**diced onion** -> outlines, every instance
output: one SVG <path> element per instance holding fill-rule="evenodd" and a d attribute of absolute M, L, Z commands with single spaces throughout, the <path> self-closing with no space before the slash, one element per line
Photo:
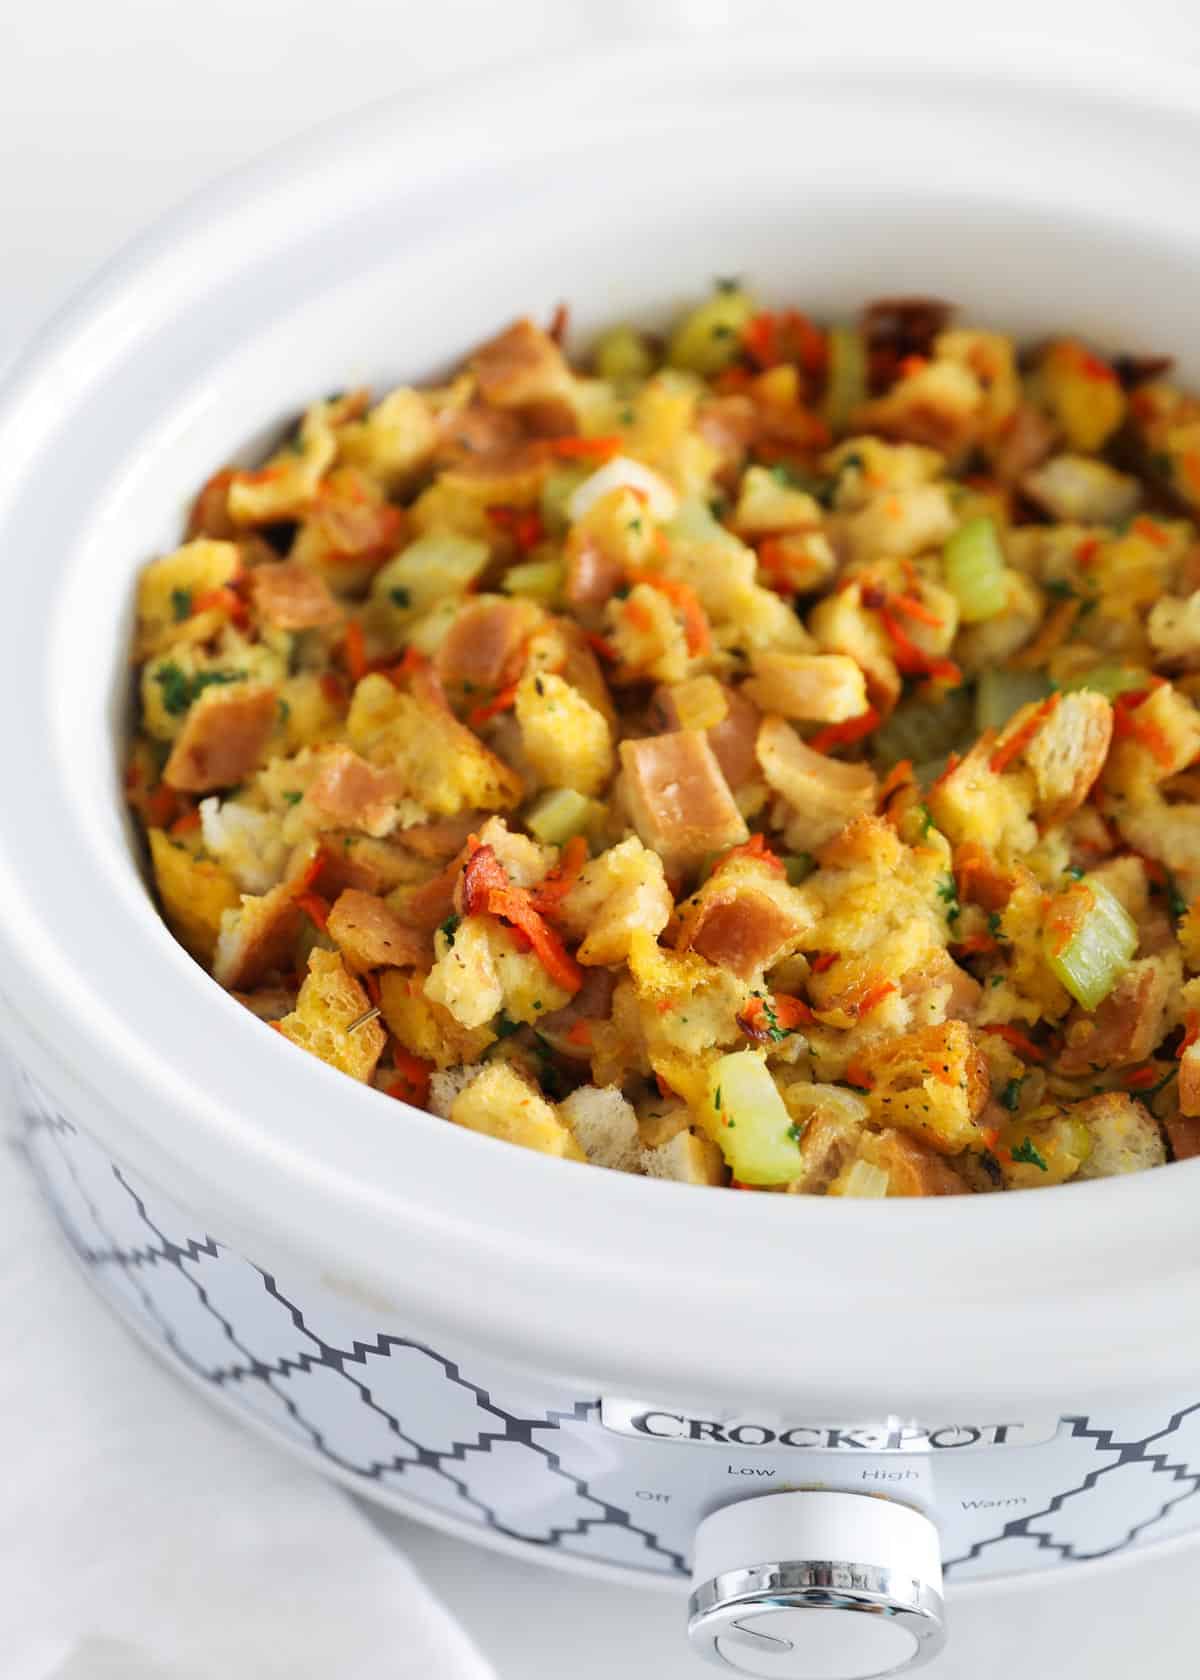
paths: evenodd
<path fill-rule="evenodd" d="M 888 1170 L 862 1160 L 856 1160 L 835 1182 L 830 1188 L 830 1194 L 866 1198 L 881 1198 L 887 1196 L 890 1179 Z"/>
<path fill-rule="evenodd" d="M 645 496 L 649 513 L 655 520 L 666 521 L 674 517 L 678 504 L 676 492 L 662 477 L 637 461 L 625 456 L 616 456 L 590 476 L 572 492 L 566 504 L 571 521 L 580 520 L 596 502 L 613 490 L 627 488 Z"/>
<path fill-rule="evenodd" d="M 1138 929 L 1120 902 L 1103 883 L 1087 876 L 1050 901 L 1044 933 L 1044 946 L 1048 965 L 1072 997 L 1088 1011 L 1093 1011 L 1107 997 L 1132 959 L 1138 944 Z"/>
<path fill-rule="evenodd" d="M 526 826 L 542 844 L 563 845 L 588 826 L 598 809 L 595 802 L 572 788 L 551 789 L 540 796 L 524 817 Z"/>
<path fill-rule="evenodd" d="M 564 579 L 564 568 L 562 562 L 557 560 L 523 562 L 513 566 L 505 573 L 501 586 L 504 593 L 533 600 L 547 605 L 556 601 L 561 592 Z"/>
<path fill-rule="evenodd" d="M 936 704 L 917 699 L 903 701 L 872 737 L 871 750 L 878 763 L 886 769 L 906 758 L 917 764 L 942 757 L 952 750 L 961 749 L 972 731 L 973 713 L 970 695 L 964 691 L 953 691 Z"/>
<path fill-rule="evenodd" d="M 1061 685 L 1064 692 L 1087 690 L 1098 693 L 1111 700 L 1124 692 L 1134 692 L 1147 687 L 1150 681 L 1150 674 L 1144 670 L 1111 664 L 1097 666 L 1085 673 L 1076 676 Z"/>
<path fill-rule="evenodd" d="M 978 516 L 966 521 L 948 540 L 942 552 L 946 584 L 958 600 L 962 622 L 969 624 L 985 621 L 1003 612 L 1007 605 L 1007 590 L 1004 572 L 1004 558 L 994 522 L 986 516 Z"/>

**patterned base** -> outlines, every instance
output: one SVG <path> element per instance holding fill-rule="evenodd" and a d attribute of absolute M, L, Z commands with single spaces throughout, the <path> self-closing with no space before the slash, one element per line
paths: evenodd
<path fill-rule="evenodd" d="M 706 1511 L 750 1489 L 727 1478 L 795 1475 L 797 1466 L 766 1450 L 725 1453 L 615 1434 L 599 1424 L 599 1401 L 488 1359 L 485 1366 L 460 1349 L 453 1358 L 405 1337 L 381 1331 L 366 1310 L 320 1281 L 281 1281 L 214 1240 L 165 1196 L 136 1180 L 25 1081 L 28 1153 L 68 1238 L 97 1287 L 112 1304 L 190 1373 L 244 1413 L 309 1453 L 316 1464 L 347 1474 L 367 1497 L 394 1495 L 532 1547 L 660 1576 L 684 1575 L 694 1525 Z M 1065 1414 L 1054 1441 L 990 1452 L 945 1453 L 920 1459 L 920 1493 L 934 1504 L 952 1579 L 976 1579 L 1090 1560 L 1200 1527 L 1200 1401 L 1117 1412 L 1104 1422 Z M 823 1453 L 806 1455 L 805 1480 L 848 1485 L 846 1465 Z M 897 1463 L 859 1456 L 850 1481 L 877 1474 L 861 1466 Z"/>

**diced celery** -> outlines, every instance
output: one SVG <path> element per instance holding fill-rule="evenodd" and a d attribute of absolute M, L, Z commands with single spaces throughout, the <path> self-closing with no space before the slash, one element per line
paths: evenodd
<path fill-rule="evenodd" d="M 536 839 L 544 844 L 562 845 L 588 827 L 599 809 L 596 803 L 572 788 L 551 789 L 540 795 L 526 814 L 525 823 Z"/>
<path fill-rule="evenodd" d="M 1111 700 L 1122 693 L 1135 691 L 1147 687 L 1151 678 L 1146 670 L 1110 664 L 1097 666 L 1085 673 L 1074 677 L 1061 685 L 1063 692 L 1086 690 L 1096 692 Z"/>
<path fill-rule="evenodd" d="M 593 358 L 596 371 L 601 378 L 615 382 L 643 379 L 653 371 L 654 358 L 644 337 L 629 325 L 620 325 L 603 334 L 596 344 Z"/>
<path fill-rule="evenodd" d="M 737 286 L 718 289 L 712 297 L 684 316 L 675 327 L 668 342 L 667 361 L 672 366 L 707 376 L 717 373 L 732 362 L 740 351 L 741 332 L 756 312 L 757 306 L 753 298 Z"/>
<path fill-rule="evenodd" d="M 576 489 L 595 470 L 589 466 L 570 466 L 550 470 L 543 481 L 540 500 L 540 514 L 547 532 L 554 536 L 562 536 L 567 530 L 570 523 L 567 504 Z"/>
<path fill-rule="evenodd" d="M 1044 674 L 1034 671 L 1012 671 L 988 667 L 980 674 L 975 695 L 975 727 L 980 732 L 988 728 L 1000 728 L 1025 704 L 1046 698 L 1051 691 L 1051 684 Z"/>
<path fill-rule="evenodd" d="M 978 516 L 964 522 L 945 544 L 943 551 L 944 571 L 947 585 L 958 601 L 962 622 L 969 624 L 982 622 L 1003 613 L 1007 604 L 1007 591 L 1004 573 L 1005 560 L 994 522 L 985 516 Z"/>
<path fill-rule="evenodd" d="M 1047 963 L 1061 983 L 1083 1008 L 1091 1012 L 1107 997 L 1133 957 L 1138 943 L 1138 929 L 1120 902 L 1102 882 L 1086 877 L 1050 900 L 1043 932 L 1043 942 Z"/>
<path fill-rule="evenodd" d="M 371 600 L 385 603 L 397 618 L 408 620 L 428 611 L 446 597 L 463 592 L 475 580 L 488 564 L 491 552 L 487 543 L 451 532 L 434 531 L 417 538 L 376 573 L 371 585 Z"/>
<path fill-rule="evenodd" d="M 673 518 L 664 531 L 670 542 L 697 545 L 718 545 L 733 554 L 745 554 L 745 547 L 737 537 L 716 519 L 707 503 L 698 497 L 682 499 Z"/>
<path fill-rule="evenodd" d="M 801 1175 L 802 1158 L 795 1127 L 766 1064 L 751 1050 L 721 1056 L 710 1073 L 709 1100 L 706 1124 L 736 1178 L 748 1184 L 785 1184 Z"/>
<path fill-rule="evenodd" d="M 829 1194 L 864 1198 L 883 1198 L 888 1194 L 890 1175 L 888 1170 L 863 1160 L 855 1160 L 847 1169 L 840 1173 L 829 1189 Z"/>
<path fill-rule="evenodd" d="M 501 587 L 506 594 L 527 598 L 546 605 L 553 604 L 560 596 L 564 579 L 564 567 L 560 560 L 525 561 L 509 568 L 504 576 Z"/>
<path fill-rule="evenodd" d="M 828 331 L 828 366 L 827 383 L 823 407 L 825 421 L 835 434 L 845 430 L 853 411 L 865 401 L 867 396 L 867 363 L 865 340 L 856 329 L 843 325 L 834 325 Z"/>
<path fill-rule="evenodd" d="M 970 692 L 962 689 L 952 691 L 936 704 L 914 698 L 901 703 L 871 739 L 872 753 L 882 768 L 886 768 L 908 758 L 916 765 L 943 756 L 952 750 L 961 749 L 973 729 L 973 707 Z"/>

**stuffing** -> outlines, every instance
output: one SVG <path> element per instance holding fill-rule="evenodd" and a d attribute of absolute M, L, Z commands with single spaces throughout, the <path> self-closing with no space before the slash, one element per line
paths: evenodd
<path fill-rule="evenodd" d="M 967 321 L 936 298 L 884 298 L 831 327 L 726 283 L 666 331 L 615 328 L 578 367 L 552 330 L 523 317 L 478 347 L 439 383 L 315 401 L 261 462 L 219 468 L 201 487 L 179 539 L 141 570 L 132 633 L 135 713 L 124 783 L 164 921 L 214 980 L 298 1047 L 459 1127 L 645 1178 L 840 1198 L 974 1194 L 1062 1185 L 1200 1153 L 1200 400 L 1129 357 L 1112 361 L 1072 336 L 1029 345 Z"/>
<path fill-rule="evenodd" d="M 299 993 L 294 1011 L 278 1021 L 278 1030 L 285 1037 L 351 1077 L 365 1082 L 370 1080 L 386 1043 L 386 1034 L 376 1020 L 359 1021 L 371 1007 L 366 992 L 348 971 L 340 956 L 317 947 L 309 954 L 308 971 Z"/>
<path fill-rule="evenodd" d="M 509 1063 L 497 1062 L 485 1067 L 452 1101 L 448 1118 L 455 1125 L 549 1155 L 579 1161 L 587 1159 L 567 1122 Z"/>

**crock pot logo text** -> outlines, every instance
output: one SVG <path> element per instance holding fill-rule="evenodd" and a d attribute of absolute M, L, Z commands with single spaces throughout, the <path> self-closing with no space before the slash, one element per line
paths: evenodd
<path fill-rule="evenodd" d="M 772 1424 L 739 1417 L 705 1418 L 642 1403 L 607 1399 L 601 1401 L 601 1421 L 606 1427 L 619 1433 L 657 1440 L 750 1448 L 778 1447 L 819 1452 L 909 1453 L 1023 1445 L 1053 1437 L 1058 1420 L 1040 1419 L 1037 1424 L 1010 1420 L 968 1424 L 960 1423 L 931 1426 L 891 1419 L 881 1423 L 851 1424 L 838 1423 Z"/>

